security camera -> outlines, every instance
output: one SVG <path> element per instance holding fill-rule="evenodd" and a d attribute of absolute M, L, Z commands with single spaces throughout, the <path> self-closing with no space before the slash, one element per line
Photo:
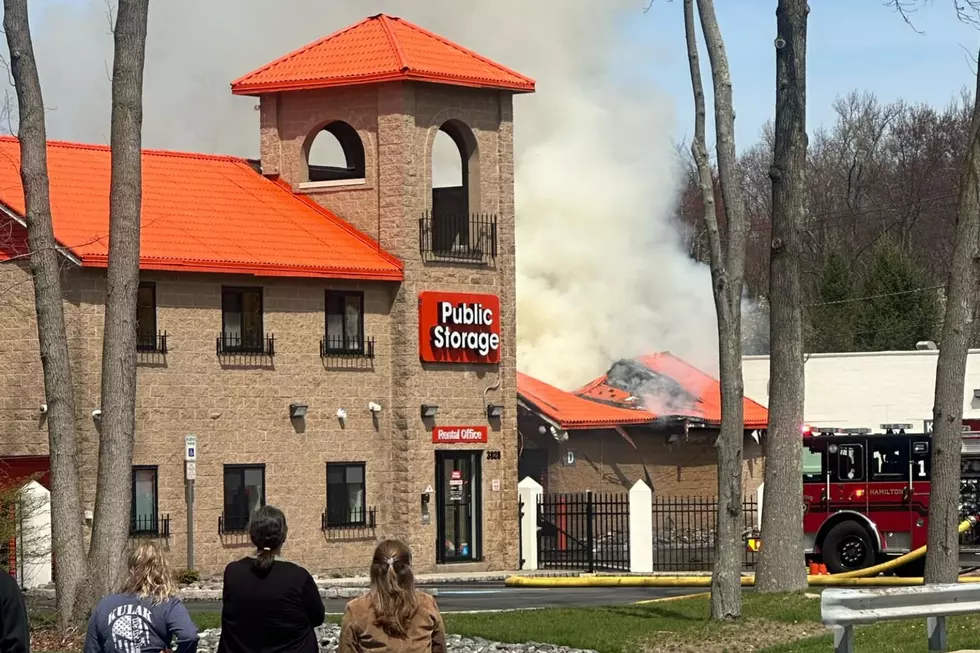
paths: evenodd
<path fill-rule="evenodd" d="M 382 409 L 381 405 L 375 402 L 369 402 L 368 407 L 369 411 L 373 412 L 371 413 L 376 413 L 381 411 Z"/>
<path fill-rule="evenodd" d="M 40 414 L 45 415 L 48 411 L 48 404 L 44 403 L 40 405 L 39 410 Z"/>
<path fill-rule="evenodd" d="M 102 415 L 102 410 L 100 409 L 96 409 L 92 411 L 92 417 L 95 419 L 100 419 Z"/>
<path fill-rule="evenodd" d="M 339 408 L 336 414 L 337 418 L 341 420 L 345 420 L 347 417 L 347 413 L 345 409 L 341 408 Z"/>

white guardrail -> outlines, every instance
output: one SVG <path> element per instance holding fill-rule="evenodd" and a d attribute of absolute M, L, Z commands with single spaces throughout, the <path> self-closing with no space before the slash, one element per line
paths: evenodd
<path fill-rule="evenodd" d="M 828 589 L 823 592 L 821 602 L 821 615 L 823 623 L 834 632 L 835 653 L 854 653 L 854 626 L 882 621 L 926 618 L 929 651 L 944 652 L 948 650 L 946 617 L 980 612 L 980 584 L 938 584 L 910 587 L 875 589 Z"/>

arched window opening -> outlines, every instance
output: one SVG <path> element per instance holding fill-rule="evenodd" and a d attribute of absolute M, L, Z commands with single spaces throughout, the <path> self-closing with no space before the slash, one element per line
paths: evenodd
<path fill-rule="evenodd" d="M 365 179 L 365 156 L 362 141 L 354 128 L 345 122 L 335 121 L 322 128 L 310 144 L 307 158 L 309 182 L 317 182 Z"/>
<path fill-rule="evenodd" d="M 440 126 L 433 141 L 431 166 L 432 183 L 431 248 L 434 253 L 469 255 L 474 249 L 471 211 L 479 209 L 479 161 L 476 140 L 471 130 L 465 125 L 454 120 L 450 120 Z"/>
<path fill-rule="evenodd" d="M 460 188 L 464 187 L 463 172 L 463 162 L 460 149 L 451 136 L 444 131 L 440 129 L 434 139 L 432 151 L 432 182 L 433 188 Z"/>

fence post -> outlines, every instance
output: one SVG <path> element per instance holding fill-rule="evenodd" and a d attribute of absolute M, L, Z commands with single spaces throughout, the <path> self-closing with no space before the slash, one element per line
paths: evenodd
<path fill-rule="evenodd" d="M 520 526 L 521 550 L 524 561 L 522 570 L 538 570 L 538 527 L 537 523 L 539 498 L 544 488 L 531 477 L 526 477 L 518 483 L 519 500 L 523 503 L 523 513 Z"/>
<path fill-rule="evenodd" d="M 946 620 L 946 616 L 937 616 L 935 617 L 927 617 L 928 650 L 931 652 L 943 652 L 948 651 L 948 642 Z"/>
<path fill-rule="evenodd" d="M 587 502 L 585 514 L 586 518 L 587 538 L 588 573 L 595 573 L 595 555 L 594 518 L 593 495 L 591 489 L 586 496 Z"/>
<path fill-rule="evenodd" d="M 642 480 L 638 480 L 629 491 L 629 535 L 630 573 L 653 573 L 653 536 L 652 503 L 652 489 Z"/>

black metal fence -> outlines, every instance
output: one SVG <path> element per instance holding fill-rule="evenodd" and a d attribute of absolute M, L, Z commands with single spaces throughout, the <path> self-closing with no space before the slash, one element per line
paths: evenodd
<path fill-rule="evenodd" d="M 271 357 L 275 355 L 275 334 L 265 335 L 258 333 L 223 333 L 216 337 L 216 354 L 262 355 Z"/>
<path fill-rule="evenodd" d="M 134 537 L 169 538 L 170 534 L 170 518 L 168 514 L 159 516 L 147 515 L 134 515 L 131 520 L 130 531 L 130 535 Z"/>
<path fill-rule="evenodd" d="M 320 354 L 321 358 L 338 356 L 362 357 L 374 359 L 375 352 L 375 338 L 361 336 L 344 338 L 343 336 L 325 336 L 320 342 Z"/>
<path fill-rule="evenodd" d="M 630 567 L 629 536 L 629 494 L 609 494 L 588 492 L 573 494 L 544 494 L 538 500 L 538 566 L 543 569 L 568 569 L 588 571 L 628 571 Z"/>
<path fill-rule="evenodd" d="M 147 333 L 137 333 L 137 352 L 142 353 L 151 353 L 168 354 L 168 335 L 166 331 L 157 333 L 153 332 Z"/>
<path fill-rule="evenodd" d="M 655 571 L 711 571 L 714 561 L 718 503 L 714 497 L 655 497 L 653 501 L 653 566 Z M 748 550 L 743 535 L 756 525 L 758 505 L 756 496 L 742 498 L 742 527 L 739 540 L 743 553 L 744 568 L 753 568 L 756 562 L 757 553 Z"/>
<path fill-rule="evenodd" d="M 497 256 L 497 216 L 491 214 L 439 213 L 425 213 L 419 221 L 419 230 L 420 252 L 425 260 L 450 260 L 488 263 Z"/>
<path fill-rule="evenodd" d="M 376 527 L 376 508 L 371 507 L 358 509 L 346 510 L 332 514 L 328 511 L 321 514 L 321 531 L 343 532 L 349 536 L 357 533 L 372 532 Z"/>

